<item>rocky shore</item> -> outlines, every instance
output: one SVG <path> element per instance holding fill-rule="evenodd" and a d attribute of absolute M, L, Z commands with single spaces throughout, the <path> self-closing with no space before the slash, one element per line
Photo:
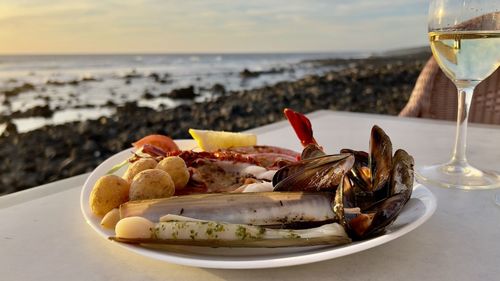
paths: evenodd
<path fill-rule="evenodd" d="M 262 88 L 237 92 L 227 92 L 220 89 L 221 93 L 209 101 L 201 103 L 193 103 L 159 111 L 140 106 L 134 101 L 118 107 L 114 116 L 92 120 L 45 127 L 25 133 L 17 133 L 16 128 L 8 125 L 0 140 L 0 194 L 5 194 L 91 171 L 106 158 L 130 146 L 132 142 L 148 134 L 156 133 L 168 135 L 174 138 L 188 138 L 188 128 L 241 131 L 277 121 L 283 119 L 282 108 L 289 107 L 305 113 L 320 109 L 363 112 L 396 115 L 407 102 L 419 73 L 430 56 L 428 52 L 395 57 L 380 57 L 352 60 L 333 60 L 311 61 L 319 66 L 329 64 L 344 66 L 341 71 L 333 71 L 321 76 L 308 76 L 295 82 L 283 82 Z M 192 95 L 190 88 L 175 92 L 179 95 Z M 244 75 L 256 75 L 247 71 Z"/>

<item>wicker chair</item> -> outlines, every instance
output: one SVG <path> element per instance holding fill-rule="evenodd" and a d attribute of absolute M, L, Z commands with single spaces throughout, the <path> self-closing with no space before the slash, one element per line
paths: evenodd
<path fill-rule="evenodd" d="M 426 64 L 418 78 L 410 98 L 407 104 L 399 114 L 399 116 L 428 118 L 450 120 L 456 120 L 457 110 L 457 90 L 453 83 L 449 80 L 441 70 L 435 60 L 432 57 Z M 482 82 L 476 87 L 472 101 L 469 119 L 470 122 L 491 124 L 500 124 L 500 69 L 497 69 L 492 75 Z"/>

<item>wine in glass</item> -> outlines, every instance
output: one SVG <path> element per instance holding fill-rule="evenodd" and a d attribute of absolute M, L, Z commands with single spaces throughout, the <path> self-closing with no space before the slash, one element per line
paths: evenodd
<path fill-rule="evenodd" d="M 484 189 L 500 187 L 500 175 L 494 172 L 483 171 L 472 166 L 468 162 L 466 156 L 466 147 L 467 125 L 469 110 L 475 87 L 495 71 L 500 66 L 500 0 L 486 1 L 450 0 L 434 0 L 430 2 L 429 17 L 429 38 L 433 55 L 438 64 L 447 77 L 451 79 L 458 89 L 458 106 L 456 135 L 451 160 L 444 164 L 420 167 L 417 171 L 417 181 L 437 186 L 467 189 Z"/>

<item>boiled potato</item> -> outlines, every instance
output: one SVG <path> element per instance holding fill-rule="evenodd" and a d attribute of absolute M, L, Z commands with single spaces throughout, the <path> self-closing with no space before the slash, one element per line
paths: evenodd
<path fill-rule="evenodd" d="M 101 226 L 105 227 L 103 228 L 114 229 L 117 223 L 120 219 L 120 215 L 119 210 L 118 208 L 114 208 L 105 215 L 101 221 Z"/>
<path fill-rule="evenodd" d="M 159 198 L 163 198 L 172 196 L 175 192 L 175 188 L 174 183 L 168 173 L 162 170 L 158 169 L 148 169 L 138 173 L 133 179 L 130 187 L 129 194 L 130 200 L 138 200 Z"/>
<path fill-rule="evenodd" d="M 123 178 L 129 182 L 133 180 L 134 176 L 138 174 L 140 172 L 149 169 L 153 169 L 157 166 L 157 161 L 151 158 L 142 158 L 137 161 L 131 164 L 128 168 L 123 177 Z"/>
<path fill-rule="evenodd" d="M 118 207 L 119 205 L 128 201 L 129 189 L 130 186 L 128 182 L 120 177 L 115 175 L 105 175 L 98 180 L 94 186 L 91 192 L 89 201 L 92 212 L 97 215 L 102 216 L 104 215 L 114 208 Z"/>
<path fill-rule="evenodd" d="M 172 157 L 167 157 L 160 161 L 156 167 L 158 169 L 166 171 L 171 177 L 177 190 L 185 187 L 189 180 L 190 176 L 189 172 L 185 163 L 183 159 L 177 156 L 170 156 Z"/>

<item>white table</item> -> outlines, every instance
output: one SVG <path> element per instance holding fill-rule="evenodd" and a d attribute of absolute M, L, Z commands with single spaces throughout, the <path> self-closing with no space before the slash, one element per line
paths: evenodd
<path fill-rule="evenodd" d="M 436 188 L 430 188 L 438 199 L 438 207 L 433 217 L 419 228 L 400 238 L 378 247 L 345 257 L 311 264 L 283 268 L 250 270 L 226 270 L 194 268 L 176 265 L 150 259 L 127 251 L 100 237 L 87 225 L 81 214 L 79 203 L 80 189 L 87 175 L 83 175 L 5 196 L 0 197 L 0 280 L 232 280 L 500 280 L 500 208 L 493 203 L 493 194 L 500 191 L 483 191 L 469 192 Z M 412 119 L 363 114 L 320 111 L 309 115 L 313 124 L 316 139 L 329 151 L 333 153 L 344 147 L 367 150 L 369 133 L 373 124 L 379 124 L 391 138 L 394 146 L 404 148 L 414 156 L 417 164 L 432 163 L 447 160 L 453 140 L 454 124 L 449 122 Z M 472 125 L 469 130 L 469 158 L 474 165 L 500 171 L 500 126 Z M 261 144 L 276 144 L 300 151 L 300 145 L 288 123 L 281 122 L 252 130 L 257 133 Z"/>

